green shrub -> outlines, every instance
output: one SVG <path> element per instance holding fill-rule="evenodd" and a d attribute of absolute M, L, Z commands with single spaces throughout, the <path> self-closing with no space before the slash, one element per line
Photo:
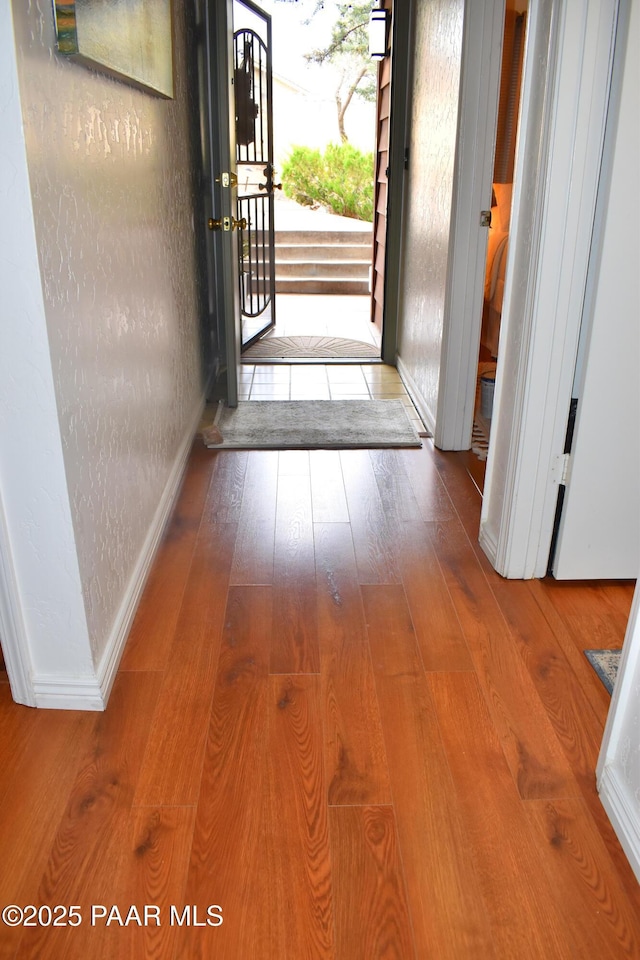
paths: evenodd
<path fill-rule="evenodd" d="M 374 169 L 372 152 L 364 154 L 348 143 L 340 145 L 329 145 L 323 154 L 318 150 L 301 146 L 293 146 L 289 159 L 284 163 L 282 173 L 283 188 L 286 195 L 302 205 L 322 204 L 338 215 L 373 222 L 373 187 Z"/>

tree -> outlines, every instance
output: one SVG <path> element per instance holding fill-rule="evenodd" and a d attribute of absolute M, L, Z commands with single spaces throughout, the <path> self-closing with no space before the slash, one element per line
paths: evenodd
<path fill-rule="evenodd" d="M 342 143 L 349 142 L 345 127 L 345 116 L 355 94 L 370 102 L 375 101 L 376 94 L 375 67 L 369 55 L 368 40 L 368 26 L 371 7 L 370 1 L 363 3 L 337 3 L 337 20 L 333 26 L 331 40 L 327 47 L 313 50 L 304 56 L 308 62 L 320 64 L 330 63 L 338 69 L 339 80 L 335 95 L 339 131 Z M 322 7 L 322 2 L 318 2 L 315 12 Z"/>

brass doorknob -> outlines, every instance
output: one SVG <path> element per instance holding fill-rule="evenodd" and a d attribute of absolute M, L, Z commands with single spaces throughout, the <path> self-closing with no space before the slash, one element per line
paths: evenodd
<path fill-rule="evenodd" d="M 237 219 L 233 217 L 226 216 L 219 219 L 209 218 L 208 221 L 208 228 L 211 230 L 222 230 L 226 232 L 233 230 L 239 229 L 243 230 L 247 228 L 247 222 L 246 218 Z"/>

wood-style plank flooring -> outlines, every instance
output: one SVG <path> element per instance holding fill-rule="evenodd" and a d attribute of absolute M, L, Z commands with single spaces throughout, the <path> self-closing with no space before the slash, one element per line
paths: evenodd
<path fill-rule="evenodd" d="M 0 680 L 0 905 L 77 905 L 83 921 L 78 926 L 0 927 L 0 960 L 139 958 L 242 960 L 392 960 L 599 960 L 640 957 L 640 891 L 597 798 L 593 776 L 610 699 L 581 652 L 587 646 L 621 646 L 632 595 L 631 584 L 507 582 L 494 573 L 476 542 L 481 499 L 460 455 L 440 454 L 428 441 L 421 450 L 276 452 L 209 451 L 195 444 L 181 492 L 140 604 L 107 711 L 101 715 L 28 710 L 12 703 L 7 682 Z M 92 903 L 114 911 L 91 924 Z M 143 928 L 144 904 L 157 908 Z"/>

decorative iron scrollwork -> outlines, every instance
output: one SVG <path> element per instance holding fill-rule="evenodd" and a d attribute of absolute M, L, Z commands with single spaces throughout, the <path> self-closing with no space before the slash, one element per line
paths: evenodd
<path fill-rule="evenodd" d="M 244 44 L 244 53 L 242 62 L 234 71 L 235 98 L 236 112 L 236 143 L 245 146 L 255 142 L 255 122 L 259 112 L 259 105 L 253 98 L 254 72 L 253 52 L 252 43 L 247 40 Z"/>

